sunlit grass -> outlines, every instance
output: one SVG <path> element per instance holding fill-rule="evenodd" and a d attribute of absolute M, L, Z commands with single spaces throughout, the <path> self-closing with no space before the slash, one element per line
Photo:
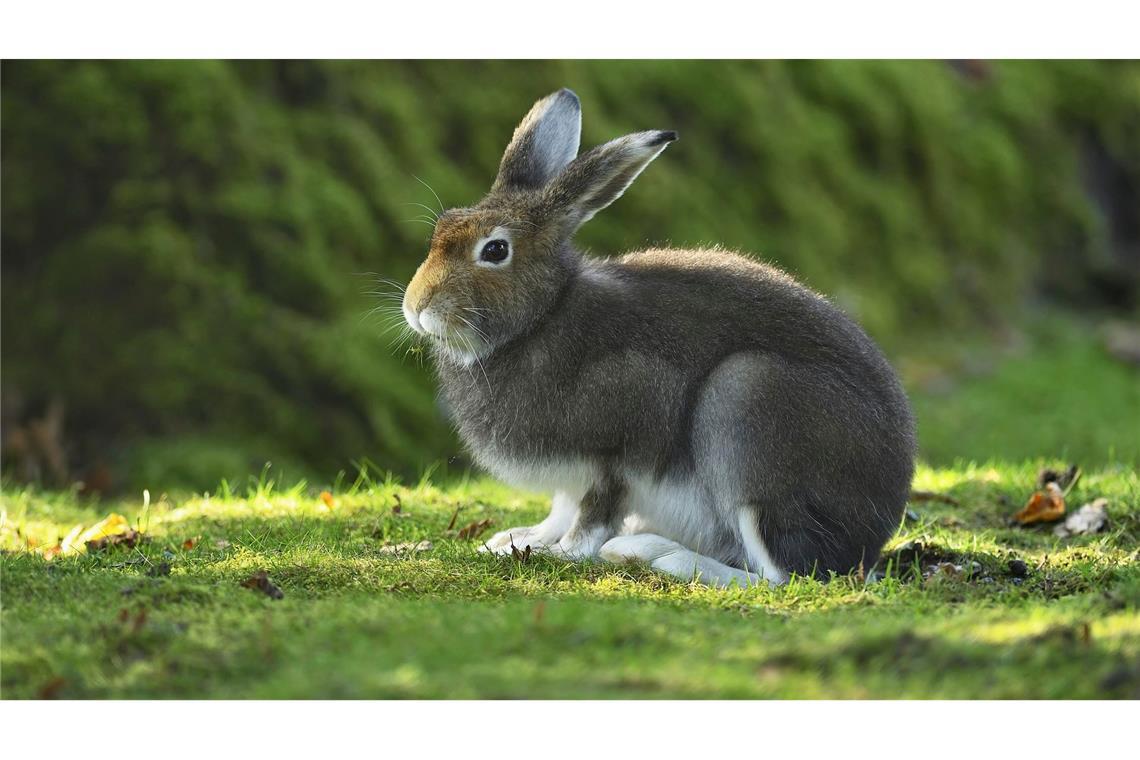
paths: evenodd
<path fill-rule="evenodd" d="M 5 487 L 2 499 L 3 643 L 0 661 L 4 697 L 131 697 L 904 697 L 1135 697 L 1140 686 L 1140 571 L 1136 570 L 1140 483 L 1136 473 L 1118 466 L 1085 472 L 1069 499 L 1073 508 L 1097 495 L 1110 499 L 1111 529 L 1099 535 L 1059 539 L 1048 529 L 1011 529 L 1005 520 L 1032 490 L 1039 462 L 991 462 L 944 469 L 920 468 L 915 487 L 951 495 L 960 505 L 919 502 L 887 550 L 916 541 L 955 564 L 979 563 L 978 577 L 923 580 L 920 569 L 890 573 L 882 581 L 795 579 L 785 587 L 716 590 L 677 581 L 637 567 L 571 563 L 536 555 L 526 562 L 477 554 L 478 539 L 458 540 L 455 529 L 489 517 L 497 528 L 541 519 L 546 500 L 481 479 L 401 485 L 391 478 L 338 483 L 331 506 L 305 483 L 283 489 L 263 478 L 245 490 L 224 486 L 208 495 L 94 502 L 71 495 Z M 138 547 L 46 559 L 41 556 L 76 524 L 90 525 L 114 510 L 148 536 Z M 262 568 L 286 596 L 277 602 L 240 584 Z M 387 546 L 430 540 L 430 551 L 394 555 Z M 1029 577 L 1015 579 L 1007 564 L 1015 557 L 1028 563 Z"/>

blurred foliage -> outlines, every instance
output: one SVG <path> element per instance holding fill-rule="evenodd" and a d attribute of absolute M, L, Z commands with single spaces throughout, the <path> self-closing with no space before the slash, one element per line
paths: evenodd
<path fill-rule="evenodd" d="M 927 333 L 999 323 L 1039 289 L 1079 300 L 1134 298 L 1137 189 L 1140 177 L 1140 65 L 1108 62 L 1009 62 L 953 65 L 943 62 L 128 62 L 5 62 L 3 67 L 2 382 L 6 405 L 31 408 L 59 398 L 66 404 L 66 441 L 73 464 L 111 468 L 117 484 L 167 481 L 202 486 L 258 469 L 267 458 L 295 475 L 332 473 L 360 455 L 396 470 L 410 471 L 457 449 L 437 413 L 427 370 L 390 347 L 370 309 L 376 275 L 406 281 L 424 252 L 426 228 L 407 220 L 436 199 L 412 175 L 426 179 L 449 205 L 472 203 L 488 187 L 510 132 L 534 99 L 560 86 L 572 86 L 584 101 L 584 147 L 646 127 L 680 129 L 682 138 L 617 205 L 582 230 L 582 245 L 608 254 L 654 242 L 688 245 L 715 243 L 758 253 L 832 296 L 890 349 Z"/>

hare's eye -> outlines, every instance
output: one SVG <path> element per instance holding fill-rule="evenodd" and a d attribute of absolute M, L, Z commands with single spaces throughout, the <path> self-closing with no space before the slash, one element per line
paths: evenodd
<path fill-rule="evenodd" d="M 509 245 L 507 241 L 499 239 L 488 241 L 483 247 L 479 257 L 480 261 L 494 264 L 498 264 L 504 262 L 508 258 L 510 251 Z"/>

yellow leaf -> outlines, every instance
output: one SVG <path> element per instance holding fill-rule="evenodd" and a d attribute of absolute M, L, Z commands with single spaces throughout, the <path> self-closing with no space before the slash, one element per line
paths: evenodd
<path fill-rule="evenodd" d="M 125 517 L 113 512 L 101 521 L 84 531 L 81 525 L 76 525 L 62 542 L 60 548 L 60 553 L 65 555 L 80 553 L 86 549 L 86 543 L 108 537 L 123 535 L 129 533 L 131 529 Z"/>
<path fill-rule="evenodd" d="M 78 540 L 83 531 L 82 523 L 74 526 L 60 544 L 58 551 L 53 553 L 60 554 L 74 553 L 83 547 L 83 542 Z"/>

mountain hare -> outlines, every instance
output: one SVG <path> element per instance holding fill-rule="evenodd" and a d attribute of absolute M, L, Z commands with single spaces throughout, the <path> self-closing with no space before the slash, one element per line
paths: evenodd
<path fill-rule="evenodd" d="M 565 88 L 537 102 L 514 132 L 489 195 L 472 207 L 445 211 L 435 225 L 429 251 L 403 296 L 403 314 L 412 329 L 431 338 L 438 378 L 460 434 L 479 465 L 513 486 L 554 493 L 551 512 L 540 524 L 500 532 L 481 548 L 498 554 L 526 546 L 574 559 L 598 557 L 613 562 L 641 561 L 671 575 L 719 586 L 785 582 L 791 575 L 870 569 L 900 521 L 912 479 L 915 437 L 907 399 L 886 359 L 863 331 L 828 301 L 771 267 L 727 251 L 652 249 L 612 258 L 585 257 L 570 241 L 578 227 L 618 198 L 647 165 L 678 137 L 673 131 L 646 131 L 619 138 L 579 155 L 580 107 L 576 94 Z"/>

